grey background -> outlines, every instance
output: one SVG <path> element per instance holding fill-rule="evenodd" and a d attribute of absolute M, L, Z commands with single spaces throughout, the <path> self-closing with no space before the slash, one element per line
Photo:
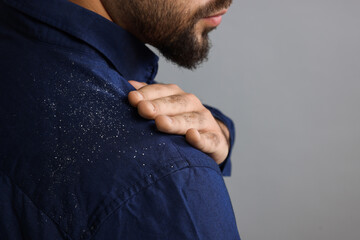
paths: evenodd
<path fill-rule="evenodd" d="M 162 60 L 157 81 L 176 83 L 189 92 L 195 93 L 203 102 L 217 107 L 233 118 L 237 128 L 236 145 L 232 156 L 233 166 L 232 177 L 225 179 L 231 196 L 239 230 L 243 240 L 304 240 L 360 240 L 360 47 L 360 0 L 240 0 L 235 0 L 233 5 L 218 29 L 211 34 L 213 46 L 209 61 L 195 72 L 180 69 Z"/>

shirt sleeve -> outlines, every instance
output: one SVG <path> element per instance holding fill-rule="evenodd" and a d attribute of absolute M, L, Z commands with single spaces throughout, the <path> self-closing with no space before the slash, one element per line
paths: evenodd
<path fill-rule="evenodd" d="M 162 178 L 155 182 L 150 186 L 141 190 L 127 200 L 113 213 L 102 223 L 93 239 L 145 239 L 150 240 L 161 239 L 184 240 L 182 239 L 231 240 L 240 239 L 231 202 L 222 177 L 219 173 L 212 169 L 207 167 L 186 167 Z"/>
<path fill-rule="evenodd" d="M 214 117 L 215 118 L 219 120 L 225 124 L 229 131 L 230 139 L 230 147 L 228 155 L 224 162 L 219 165 L 220 168 L 223 175 L 224 176 L 230 176 L 231 174 L 231 158 L 230 160 L 232 150 L 234 145 L 235 137 L 235 127 L 233 122 L 229 117 L 225 116 L 222 112 L 217 109 L 207 105 L 203 105 L 208 109 L 209 109 Z"/>

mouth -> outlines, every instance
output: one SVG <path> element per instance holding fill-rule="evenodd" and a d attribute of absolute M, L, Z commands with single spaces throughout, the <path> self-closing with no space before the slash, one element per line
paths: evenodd
<path fill-rule="evenodd" d="M 222 21 L 222 17 L 228 10 L 229 9 L 224 9 L 218 12 L 213 15 L 205 17 L 203 19 L 207 24 L 214 27 L 218 26 L 221 22 Z"/>

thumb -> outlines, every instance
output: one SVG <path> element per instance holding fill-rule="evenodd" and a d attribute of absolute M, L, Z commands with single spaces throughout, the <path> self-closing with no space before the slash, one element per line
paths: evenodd
<path fill-rule="evenodd" d="M 143 82 L 139 82 L 134 80 L 129 80 L 128 82 L 137 90 L 147 85 L 147 84 Z"/>

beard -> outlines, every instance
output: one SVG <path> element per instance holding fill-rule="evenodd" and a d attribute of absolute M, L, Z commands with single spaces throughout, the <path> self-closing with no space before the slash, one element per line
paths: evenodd
<path fill-rule="evenodd" d="M 204 29 L 197 29 L 197 24 L 201 19 L 217 12 L 230 6 L 232 0 L 214 0 L 196 10 L 191 12 L 188 5 L 193 1 L 191 0 L 187 3 L 177 0 L 101 0 L 104 6 L 115 23 L 119 25 L 124 25 L 126 30 L 133 34 L 142 41 L 151 45 L 158 49 L 164 57 L 178 65 L 190 69 L 194 69 L 200 64 L 206 60 L 211 46 L 208 34 L 215 27 L 204 27 Z"/>

